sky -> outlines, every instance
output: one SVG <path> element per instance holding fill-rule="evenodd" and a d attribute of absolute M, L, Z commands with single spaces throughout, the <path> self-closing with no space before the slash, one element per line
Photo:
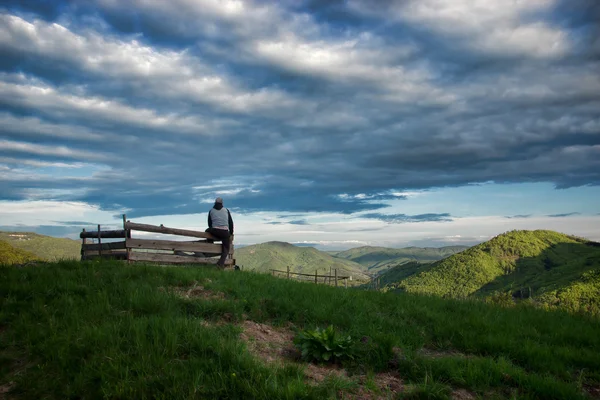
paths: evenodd
<path fill-rule="evenodd" d="M 380 0 L 312 1 L 164 0 L 3 1 L 0 7 L 0 231 L 29 231 L 74 239 L 83 228 L 120 226 L 124 213 L 131 221 L 200 230 L 206 229 L 206 215 L 218 195 L 234 216 L 236 244 L 243 245 L 278 240 L 325 249 L 343 249 L 365 245 L 397 247 L 471 245 L 513 229 L 549 229 L 600 241 L 600 3 L 594 0 Z"/>

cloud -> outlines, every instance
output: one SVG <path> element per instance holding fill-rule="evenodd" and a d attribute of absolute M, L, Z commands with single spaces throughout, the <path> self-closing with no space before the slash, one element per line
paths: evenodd
<path fill-rule="evenodd" d="M 533 215 L 531 214 L 523 214 L 521 215 L 505 216 L 505 218 L 510 219 L 516 219 L 529 218 Z"/>
<path fill-rule="evenodd" d="M 136 0 L 126 3 L 110 0 L 84 2 L 4 2 L 0 14 L 0 199 L 15 201 L 38 200 L 77 201 L 115 212 L 126 210 L 131 217 L 198 213 L 220 192 L 235 213 L 278 212 L 292 225 L 310 221 L 304 213 L 335 213 L 389 222 L 436 221 L 451 219 L 450 214 L 384 214 L 379 212 L 399 200 L 408 200 L 428 189 L 488 182 L 503 183 L 551 182 L 558 188 L 600 184 L 600 78 L 597 73 L 600 48 L 594 3 L 584 1 L 476 2 L 444 2 L 436 0 L 384 2 L 374 10 L 366 1 L 271 3 L 248 1 Z"/>
<path fill-rule="evenodd" d="M 561 213 L 557 214 L 547 215 L 548 217 L 557 218 L 567 217 L 576 215 L 580 215 L 580 213 L 578 212 L 571 212 L 569 213 Z"/>
<path fill-rule="evenodd" d="M 389 223 L 397 223 L 420 222 L 445 222 L 452 221 L 451 215 L 447 213 L 437 214 L 433 213 L 414 215 L 396 214 L 369 213 L 360 215 L 361 218 L 366 218 L 375 219 Z"/>

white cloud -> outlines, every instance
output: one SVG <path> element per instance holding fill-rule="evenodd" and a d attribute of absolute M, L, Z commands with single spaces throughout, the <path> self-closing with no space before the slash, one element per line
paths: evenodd
<path fill-rule="evenodd" d="M 269 88 L 261 88 L 257 90 L 248 90 L 238 86 L 227 77 L 219 74 L 199 59 L 190 55 L 186 50 L 176 51 L 153 48 L 134 40 L 127 41 L 120 39 L 107 37 L 91 31 L 80 34 L 75 33 L 63 26 L 38 20 L 30 22 L 14 15 L 0 15 L 0 44 L 16 50 L 62 63 L 68 62 L 86 72 L 101 76 L 111 80 L 121 79 L 133 90 L 143 95 L 151 94 L 156 96 L 191 100 L 200 103 L 206 103 L 224 109 L 236 112 L 246 113 L 262 111 L 270 113 L 271 109 L 288 109 L 300 107 L 300 103 L 280 90 Z"/>
<path fill-rule="evenodd" d="M 350 1 L 350 7 L 358 12 L 375 14 L 383 18 L 408 22 L 419 28 L 426 28 L 445 36 L 453 37 L 461 40 L 472 49 L 501 56 L 510 55 L 533 58 L 553 58 L 565 56 L 571 49 L 568 36 L 564 31 L 541 20 L 539 15 L 550 11 L 556 0 L 516 0 L 512 1 L 494 0 L 409 0 L 395 3 L 388 8 L 384 7 L 373 9 L 368 2 L 358 1 Z"/>

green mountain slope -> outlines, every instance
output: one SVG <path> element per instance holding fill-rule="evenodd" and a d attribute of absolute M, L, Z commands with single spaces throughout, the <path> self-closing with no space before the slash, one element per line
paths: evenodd
<path fill-rule="evenodd" d="M 338 269 L 338 275 L 349 275 L 353 276 L 353 280 L 365 280 L 369 278 L 362 270 L 360 265 L 348 260 L 335 258 L 312 247 L 298 247 L 288 243 L 282 242 L 268 242 L 260 244 L 248 246 L 235 251 L 236 263 L 249 270 L 254 270 L 262 272 L 268 272 L 272 269 L 285 270 L 289 266 L 291 271 L 296 272 L 312 274 L 317 270 L 319 274 L 328 274 L 330 269 Z"/>
<path fill-rule="evenodd" d="M 465 246 L 449 246 L 438 248 L 431 248 L 409 247 L 399 249 L 373 246 L 364 246 L 337 253 L 335 257 L 351 260 L 361 265 L 366 268 L 370 274 L 379 274 L 394 266 L 411 262 L 430 262 L 437 261 L 467 249 L 469 248 Z"/>
<path fill-rule="evenodd" d="M 0 268 L 0 399 L 304 399 L 505 399 L 588 400 L 596 398 L 600 384 L 600 320 L 556 311 L 545 312 L 529 307 L 505 308 L 490 304 L 407 294 L 401 296 L 302 283 L 246 271 L 232 272 L 209 268 L 143 266 L 106 261 L 82 263 L 76 261 L 51 263 L 42 267 Z M 324 328 L 332 324 L 339 339 L 350 337 L 353 359 L 343 359 L 332 365 L 302 361 L 294 347 L 294 336 L 306 329 Z"/>
<path fill-rule="evenodd" d="M 386 270 L 382 272 L 379 276 L 380 283 L 382 287 L 397 282 L 401 281 L 415 274 L 427 271 L 432 268 L 432 263 L 422 263 L 414 261 L 410 262 L 393 266 Z"/>
<path fill-rule="evenodd" d="M 489 241 L 435 263 L 423 271 L 406 277 L 388 286 L 403 291 L 433 294 L 445 297 L 492 297 L 502 293 L 517 298 L 531 298 L 535 301 L 550 306 L 558 306 L 563 302 L 565 307 L 595 311 L 600 310 L 600 285 L 598 281 L 598 271 L 600 271 L 600 248 L 597 243 L 551 231 L 537 230 L 535 231 L 512 231 L 498 236 Z"/>
<path fill-rule="evenodd" d="M 26 263 L 30 261 L 36 261 L 40 259 L 37 256 L 21 249 L 15 248 L 5 241 L 0 240 L 0 265 L 6 265 L 21 264 Z"/>
<path fill-rule="evenodd" d="M 0 239 L 7 242 L 12 246 L 16 248 L 21 249 L 34 254 L 42 259 L 50 261 L 56 261 L 64 259 L 80 259 L 81 242 L 66 238 L 57 238 L 29 232 L 0 232 Z"/>

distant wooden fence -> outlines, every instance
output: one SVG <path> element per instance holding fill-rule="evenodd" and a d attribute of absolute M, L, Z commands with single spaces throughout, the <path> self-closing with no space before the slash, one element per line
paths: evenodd
<path fill-rule="evenodd" d="M 317 271 L 313 274 L 307 274 L 294 272 L 290 271 L 290 267 L 288 266 L 286 271 L 271 269 L 272 275 L 276 277 L 276 274 L 285 274 L 288 280 L 292 278 L 304 281 L 313 282 L 316 284 L 320 283 L 318 278 L 323 278 L 322 283 L 332 285 L 338 286 L 338 282 L 342 279 L 344 283 L 344 287 L 347 288 L 347 284 L 348 280 L 352 281 L 352 276 L 338 276 L 337 269 L 333 269 L 333 276 L 330 269 L 330 275 L 318 275 Z M 300 278 L 302 277 L 309 277 L 307 278 Z"/>
<path fill-rule="evenodd" d="M 101 258 L 123 260 L 130 262 L 152 262 L 164 264 L 216 264 L 221 254 L 222 244 L 209 243 L 220 240 L 205 232 L 173 228 L 136 223 L 126 220 L 126 215 L 123 215 L 123 230 L 108 230 L 102 231 L 100 224 L 97 231 L 88 231 L 84 230 L 79 234 L 82 240 L 81 259 L 86 260 Z M 190 241 L 158 240 L 154 239 L 132 238 L 132 231 L 137 231 L 200 238 L 204 240 Z M 233 240 L 225 265 L 235 265 Z M 103 239 L 125 239 L 121 241 L 103 242 Z M 97 243 L 88 243 L 88 240 L 97 239 Z M 186 253 L 194 253 L 192 256 Z"/>

